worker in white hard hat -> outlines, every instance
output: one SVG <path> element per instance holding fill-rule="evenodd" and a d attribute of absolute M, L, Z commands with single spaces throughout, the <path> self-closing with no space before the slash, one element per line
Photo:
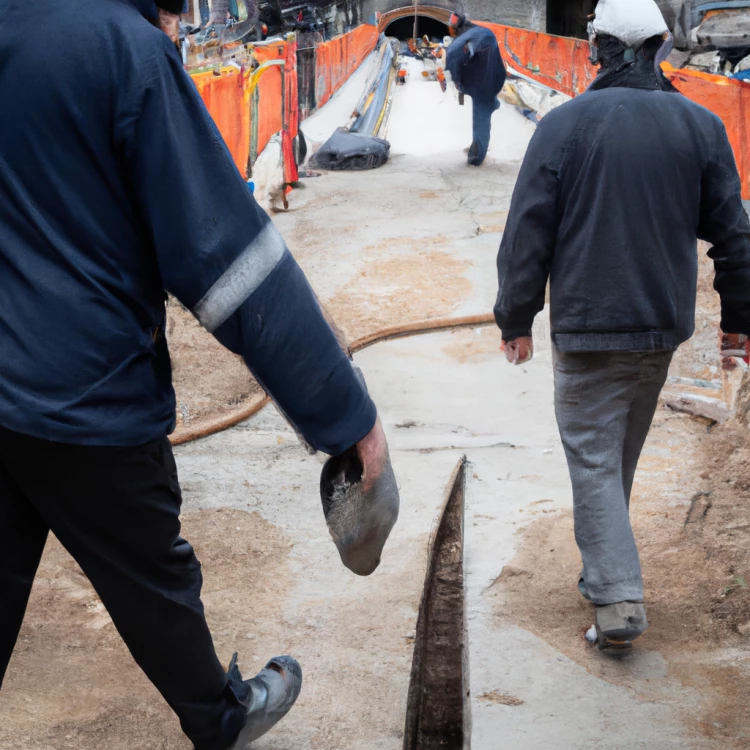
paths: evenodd
<path fill-rule="evenodd" d="M 556 414 L 572 480 L 576 539 L 584 562 L 578 590 L 596 606 L 596 638 L 600 646 L 627 647 L 648 628 L 639 556 L 628 513 L 635 471 L 675 349 L 694 334 L 697 273 L 697 238 L 710 242 L 722 308 L 722 330 L 728 334 L 750 335 L 750 222 L 743 206 L 738 170 L 723 122 L 709 111 L 684 98 L 664 76 L 659 63 L 672 45 L 668 28 L 654 0 L 601 0 L 589 27 L 593 58 L 602 68 L 589 91 L 545 116 L 532 139 L 518 180 L 498 258 L 499 293 L 495 311 L 510 362 L 527 363 L 533 355 L 531 332 L 534 316 L 544 308 L 546 284 L 550 283 Z"/>

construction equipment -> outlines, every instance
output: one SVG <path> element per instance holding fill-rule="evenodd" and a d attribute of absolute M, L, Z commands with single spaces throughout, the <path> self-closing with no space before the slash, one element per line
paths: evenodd
<path fill-rule="evenodd" d="M 447 90 L 447 82 L 445 74 L 443 68 L 437 68 L 436 76 L 442 91 L 444 94 Z"/>

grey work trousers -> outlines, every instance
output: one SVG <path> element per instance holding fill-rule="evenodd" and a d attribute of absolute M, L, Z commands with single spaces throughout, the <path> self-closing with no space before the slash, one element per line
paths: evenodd
<path fill-rule="evenodd" d="M 573 490 L 575 535 L 583 562 L 581 592 L 598 606 L 625 601 L 643 602 L 643 587 L 639 557 L 629 518 L 629 505 L 636 467 L 656 410 L 659 395 L 665 383 L 673 351 L 564 353 L 553 350 L 556 417 L 568 463 Z"/>

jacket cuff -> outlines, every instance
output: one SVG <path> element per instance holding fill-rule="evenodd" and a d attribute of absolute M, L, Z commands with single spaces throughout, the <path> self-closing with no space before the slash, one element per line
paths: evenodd
<path fill-rule="evenodd" d="M 502 340 L 507 343 L 509 343 L 519 338 L 532 337 L 532 332 L 530 329 L 520 330 L 516 330 L 505 331 L 504 329 L 502 332 Z"/>

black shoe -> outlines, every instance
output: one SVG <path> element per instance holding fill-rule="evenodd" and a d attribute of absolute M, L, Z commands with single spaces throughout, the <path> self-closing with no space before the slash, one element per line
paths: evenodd
<path fill-rule="evenodd" d="M 252 742 L 265 734 L 287 714 L 296 701 L 300 693 L 302 684 L 302 671 L 297 661 L 287 655 L 272 659 L 256 677 L 243 681 L 237 663 L 237 654 L 235 653 L 230 664 L 228 675 L 230 682 L 236 685 L 240 681 L 249 695 L 244 703 L 246 707 L 247 723 L 229 750 L 246 750 Z"/>
<path fill-rule="evenodd" d="M 479 166 L 484 162 L 484 157 L 479 157 L 479 147 L 477 143 L 473 142 L 469 150 L 468 157 L 468 164 L 472 166 Z"/>

